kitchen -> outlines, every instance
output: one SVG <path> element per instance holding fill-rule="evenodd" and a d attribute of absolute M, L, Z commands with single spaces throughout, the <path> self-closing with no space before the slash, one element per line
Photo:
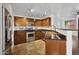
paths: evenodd
<path fill-rule="evenodd" d="M 44 44 L 44 48 L 42 48 L 46 50 L 43 51 L 45 55 L 60 55 L 73 54 L 77 54 L 78 49 L 77 42 L 76 45 L 77 47 L 74 49 L 74 48 L 72 49 L 73 45 L 71 45 L 75 42 L 73 41 L 72 43 L 72 35 L 74 32 L 74 36 L 77 38 L 74 38 L 76 42 L 78 40 L 77 37 L 78 37 L 77 32 L 78 31 L 77 28 L 78 30 L 77 26 L 77 18 L 78 18 L 76 14 L 77 12 L 78 11 L 76 6 L 78 6 L 79 4 L 60 4 L 62 3 L 56 4 L 51 3 L 49 4 L 44 3 L 42 4 L 30 4 L 32 3 L 28 4 L 27 3 L 25 4 L 20 3 L 18 4 L 13 4 L 9 3 L 11 4 L 3 4 L 4 10 L 5 12 L 4 14 L 5 16 L 5 23 L 7 23 L 5 26 L 5 28 L 7 24 L 7 28 L 9 29 L 6 29 L 3 31 L 7 30 L 6 33 L 7 34 L 3 34 L 9 39 L 8 41 L 6 38 L 6 42 L 5 41 L 3 44 L 4 46 L 4 43 L 6 43 L 7 44 L 6 50 L 8 47 L 8 45 L 11 46 L 8 48 L 12 48 L 10 47 L 15 48 L 13 47 L 16 46 L 20 44 L 27 43 L 34 41 L 41 40 L 45 42 Z M 76 26 L 75 24 L 73 28 L 72 24 L 73 25 L 72 23 L 76 24 Z M 8 34 L 9 35 L 11 35 L 10 38 L 10 40 L 9 38 Z M 6 6 L 11 5 L 9 6 L 10 8 L 10 9 Z M 7 13 L 6 12 L 6 10 L 5 10 L 6 8 L 8 12 Z M 72 50 L 73 50 L 77 51 L 73 53 L 74 52 Z M 8 20 L 9 18 L 13 20 Z M 14 14 L 11 15 L 11 13 L 12 13 Z M 67 11 L 67 12 L 64 11 L 68 10 Z M 10 44 L 7 43 L 12 43 Z M 70 32 L 70 36 L 69 34 Z M 18 52 L 17 54 L 19 54 Z M 10 12 L 10 15 L 9 13 Z M 7 22 L 6 21 L 7 19 Z M 69 21 L 70 20 L 72 21 Z M 10 33 L 7 33 L 8 32 Z"/>

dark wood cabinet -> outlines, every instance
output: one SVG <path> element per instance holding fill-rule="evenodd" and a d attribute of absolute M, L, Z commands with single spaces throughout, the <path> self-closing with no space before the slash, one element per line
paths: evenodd
<path fill-rule="evenodd" d="M 26 43 L 26 32 L 24 31 L 15 31 L 14 34 L 14 45 L 21 44 L 22 43 Z"/>

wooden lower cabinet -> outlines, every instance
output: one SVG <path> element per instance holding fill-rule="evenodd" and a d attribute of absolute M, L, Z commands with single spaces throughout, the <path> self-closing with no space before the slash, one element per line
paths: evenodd
<path fill-rule="evenodd" d="M 66 53 L 66 41 L 64 40 L 45 40 L 46 44 L 46 55 L 65 55 Z"/>
<path fill-rule="evenodd" d="M 65 40 L 61 40 L 59 43 L 59 51 L 60 53 L 58 54 L 62 55 L 66 55 L 66 41 Z"/>
<path fill-rule="evenodd" d="M 15 31 L 14 34 L 14 45 L 21 44 L 21 43 L 25 43 L 26 41 L 26 32 L 24 31 Z"/>
<path fill-rule="evenodd" d="M 41 39 L 42 35 L 42 32 L 40 31 L 35 31 L 35 40 L 37 40 Z"/>

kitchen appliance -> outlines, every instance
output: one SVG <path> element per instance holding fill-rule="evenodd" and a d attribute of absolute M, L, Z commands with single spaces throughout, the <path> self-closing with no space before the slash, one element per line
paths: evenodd
<path fill-rule="evenodd" d="M 28 42 L 36 40 L 35 39 L 35 32 L 27 32 L 26 35 L 26 41 Z"/>

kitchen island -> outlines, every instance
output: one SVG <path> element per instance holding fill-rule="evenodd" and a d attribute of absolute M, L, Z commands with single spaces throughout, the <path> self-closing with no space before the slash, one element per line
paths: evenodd
<path fill-rule="evenodd" d="M 66 40 L 62 40 L 54 39 L 47 39 L 45 40 L 46 46 L 45 44 L 46 48 L 46 55 L 66 55 Z"/>

